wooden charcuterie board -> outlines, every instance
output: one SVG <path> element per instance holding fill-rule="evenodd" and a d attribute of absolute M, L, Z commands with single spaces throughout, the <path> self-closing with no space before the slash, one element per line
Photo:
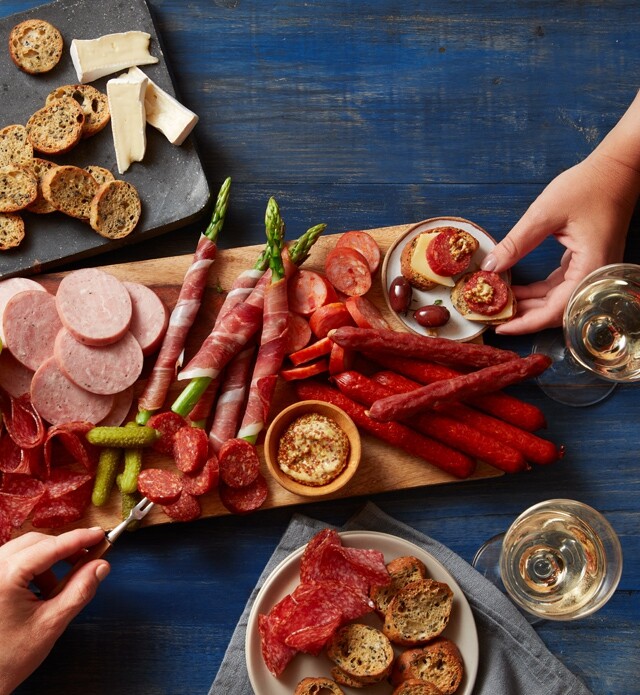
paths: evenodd
<path fill-rule="evenodd" d="M 362 460 L 357 473 L 347 486 L 333 495 L 322 499 L 368 495 L 382 492 L 455 482 L 464 482 L 367 434 L 362 434 Z M 263 247 L 258 246 L 219 250 L 210 273 L 202 307 L 189 336 L 186 348 L 186 360 L 190 358 L 209 332 L 224 297 L 224 292 L 241 272 L 253 265 Z M 182 281 L 191 260 L 191 254 L 108 266 L 101 268 L 120 279 L 141 282 L 154 290 L 171 310 L 176 302 Z M 99 508 L 91 506 L 83 520 L 75 525 L 99 525 L 109 529 L 120 520 L 120 496 L 114 491 L 110 504 Z M 279 507 L 319 500 L 295 495 L 282 488 L 267 472 L 259 445 L 263 468 L 269 484 L 269 497 L 262 508 Z M 317 241 L 304 267 L 322 271 L 325 257 L 337 240 L 338 235 L 326 235 Z M 386 307 L 378 271 L 367 297 L 376 304 L 394 327 L 401 331 L 402 326 Z M 398 236 L 406 231 L 409 225 L 367 230 L 377 241 L 383 254 Z M 271 411 L 272 415 L 296 400 L 291 385 L 280 380 Z M 214 492 L 200 498 L 204 517 L 219 516 L 229 514 Z M 148 449 L 145 453 L 145 467 L 175 467 L 171 459 Z M 499 470 L 480 462 L 471 479 L 488 478 L 503 475 Z M 166 523 L 171 521 L 159 508 L 155 508 L 144 521 L 146 525 Z M 64 274 L 58 273 L 37 278 L 53 293 Z M 167 403 L 168 407 L 186 382 L 182 382 L 174 388 Z M 140 393 L 143 384 L 142 380 L 137 386 Z"/>

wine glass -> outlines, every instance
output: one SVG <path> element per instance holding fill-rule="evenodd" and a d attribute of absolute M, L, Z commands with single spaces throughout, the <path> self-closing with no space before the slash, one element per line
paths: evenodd
<path fill-rule="evenodd" d="M 618 585 L 622 570 L 622 551 L 618 537 L 608 521 L 597 511 L 584 503 L 567 499 L 553 499 L 536 504 L 519 515 L 506 532 L 487 541 L 477 552 L 472 565 L 496 585 L 500 579 L 506 592 L 519 607 L 536 618 L 567 621 L 584 617 L 596 611 L 608 601 Z"/>
<path fill-rule="evenodd" d="M 548 354 L 554 362 L 537 380 L 542 390 L 552 399 L 569 406 L 585 406 L 599 402 L 609 395 L 618 382 L 630 382 L 640 380 L 640 265 L 620 263 L 604 266 L 585 277 L 573 292 L 566 306 L 563 318 L 563 337 L 556 332 L 545 332 L 539 336 L 532 350 Z"/>

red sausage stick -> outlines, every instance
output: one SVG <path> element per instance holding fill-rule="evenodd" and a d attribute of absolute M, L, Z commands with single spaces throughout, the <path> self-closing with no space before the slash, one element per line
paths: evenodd
<path fill-rule="evenodd" d="M 330 331 L 329 336 L 342 347 L 377 354 L 390 354 L 429 360 L 446 364 L 481 368 L 518 359 L 517 353 L 482 344 L 462 343 L 444 338 L 430 337 L 390 330 L 354 328 L 346 326 Z"/>
<path fill-rule="evenodd" d="M 420 413 L 442 401 L 454 401 L 491 392 L 530 378 L 536 377 L 549 367 L 552 361 L 548 356 L 537 353 L 523 358 L 488 367 L 444 381 L 440 381 L 422 387 L 412 392 L 392 395 L 374 402 L 368 413 L 374 419 L 382 421 L 404 419 Z"/>
<path fill-rule="evenodd" d="M 468 478 L 475 470 L 475 461 L 468 456 L 423 435 L 402 424 L 391 422 L 384 423 L 374 421 L 366 415 L 364 407 L 328 385 L 308 380 L 294 384 L 299 399 L 314 399 L 332 403 L 343 409 L 353 420 L 359 428 L 407 452 L 424 460 L 458 478 Z"/>
<path fill-rule="evenodd" d="M 472 427 L 449 416 L 433 412 L 429 412 L 409 419 L 406 423 L 420 432 L 462 452 L 486 462 L 508 473 L 516 473 L 530 468 L 521 453 L 514 448 Z M 355 371 L 346 371 L 331 378 L 341 392 L 368 407 L 376 400 L 397 392 Z"/>
<path fill-rule="evenodd" d="M 521 452 L 526 460 L 539 465 L 548 465 L 561 458 L 564 454 L 563 450 L 556 447 L 553 443 L 503 421 L 469 407 L 460 403 L 443 403 L 437 406 L 437 411 L 447 414 L 453 418 L 500 440 Z M 395 393 L 401 393 L 420 388 L 420 384 L 392 371 L 382 371 L 371 376 L 373 380 L 387 387 Z"/>
<path fill-rule="evenodd" d="M 464 399 L 466 403 L 482 411 L 522 429 L 530 432 L 546 427 L 546 420 L 543 412 L 535 406 L 502 392 L 486 393 L 482 397 L 468 398 Z M 424 361 L 386 355 L 371 356 L 378 364 L 412 379 L 424 385 L 459 376 L 463 373 L 447 367 Z"/>

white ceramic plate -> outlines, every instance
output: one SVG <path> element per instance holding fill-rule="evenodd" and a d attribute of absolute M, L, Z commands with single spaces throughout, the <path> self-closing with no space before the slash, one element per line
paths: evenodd
<path fill-rule="evenodd" d="M 255 695 L 291 695 L 299 681 L 306 677 L 329 676 L 332 663 L 324 654 L 317 657 L 300 653 L 290 662 L 281 676 L 277 679 L 269 672 L 262 659 L 260 639 L 258 628 L 258 614 L 267 613 L 282 598 L 293 591 L 299 582 L 299 569 L 303 546 L 283 560 L 269 576 L 257 596 L 249 617 L 245 643 L 246 661 L 249 676 Z M 443 634 L 457 644 L 463 657 L 465 669 L 463 680 L 456 695 L 471 695 L 477 671 L 479 655 L 477 631 L 471 609 L 462 591 L 451 575 L 439 561 L 414 544 L 389 534 L 360 531 L 351 531 L 339 534 L 345 545 L 358 548 L 373 548 L 383 552 L 386 563 L 402 555 L 414 555 L 424 562 L 431 577 L 449 585 L 454 594 L 453 609 L 449 624 Z M 389 695 L 392 689 L 388 682 L 366 687 L 366 695 Z M 381 619 L 371 613 L 360 620 L 376 627 L 381 627 Z M 352 692 L 351 688 L 344 688 L 346 692 Z M 396 654 L 402 650 L 395 647 Z"/>
<path fill-rule="evenodd" d="M 456 217 L 439 217 L 426 220 L 413 226 L 390 247 L 385 256 L 382 269 L 382 283 L 385 300 L 393 316 L 409 330 L 421 335 L 434 335 L 434 330 L 438 336 L 459 341 L 468 341 L 482 334 L 487 328 L 485 323 L 465 319 L 453 306 L 450 297 L 451 288 L 440 286 L 428 291 L 423 291 L 413 288 L 413 300 L 409 311 L 406 316 L 398 314 L 392 310 L 389 304 L 389 288 L 394 279 L 401 274 L 400 265 L 401 255 L 405 245 L 422 232 L 439 227 L 448 226 L 458 228 L 469 233 L 477 239 L 479 247 L 472 257 L 468 272 L 478 270 L 481 262 L 496 245 L 495 240 L 483 229 L 471 221 Z M 448 323 L 436 329 L 426 329 L 418 324 L 413 317 L 413 311 L 428 304 L 433 304 L 437 299 L 449 310 L 451 317 Z M 508 274 L 503 276 L 505 280 L 509 280 Z"/>

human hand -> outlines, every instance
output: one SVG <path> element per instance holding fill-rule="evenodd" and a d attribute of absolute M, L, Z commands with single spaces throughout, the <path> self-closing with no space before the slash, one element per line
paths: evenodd
<path fill-rule="evenodd" d="M 501 272 L 509 268 L 540 244 L 547 236 L 552 235 L 566 248 L 559 267 L 544 280 L 525 286 L 513 286 L 513 292 L 518 302 L 516 318 L 495 328 L 497 333 L 514 335 L 533 332 L 549 327 L 561 325 L 564 309 L 573 290 L 588 273 L 604 265 L 622 260 L 626 235 L 638 193 L 638 172 L 596 149 L 588 158 L 558 176 L 547 186 L 509 233 L 484 260 L 481 268 Z"/>
<path fill-rule="evenodd" d="M 0 633 L 4 639 L 0 653 L 0 695 L 7 695 L 40 665 L 69 623 L 94 596 L 99 584 L 109 573 L 109 564 L 103 560 L 94 560 L 81 567 L 73 574 L 65 588 L 51 600 L 39 600 L 29 588 L 29 583 L 39 576 L 52 580 L 51 566 L 104 539 L 104 531 L 99 528 L 73 530 L 55 537 L 35 532 L 27 533 L 0 546 Z"/>

